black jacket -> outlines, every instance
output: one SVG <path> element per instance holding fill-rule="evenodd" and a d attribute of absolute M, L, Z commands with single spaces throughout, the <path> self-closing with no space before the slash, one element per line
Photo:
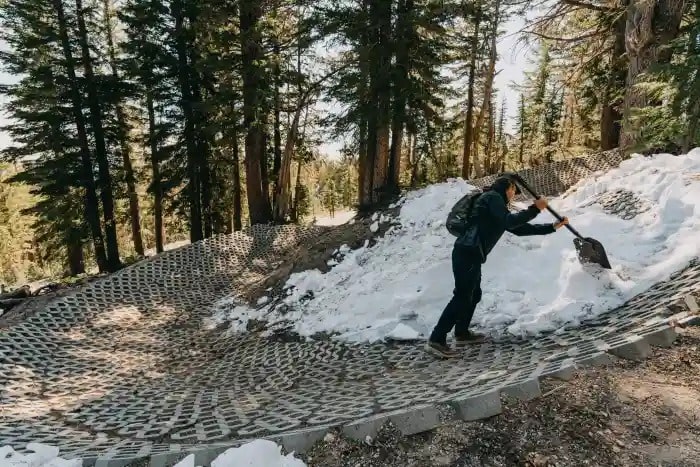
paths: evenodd
<path fill-rule="evenodd" d="M 553 224 L 527 224 L 540 213 L 539 209 L 533 205 L 524 210 L 514 213 L 509 212 L 504 195 L 496 191 L 488 191 L 477 197 L 470 216 L 469 226 L 464 234 L 457 238 L 455 245 L 466 248 L 474 252 L 481 262 L 485 262 L 488 255 L 497 243 L 505 231 L 507 231 L 519 236 L 544 235 L 550 234 L 556 231 Z"/>

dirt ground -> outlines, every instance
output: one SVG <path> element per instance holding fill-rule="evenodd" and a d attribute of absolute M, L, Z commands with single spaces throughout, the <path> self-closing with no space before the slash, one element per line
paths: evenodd
<path fill-rule="evenodd" d="M 580 371 L 568 382 L 552 379 L 542 381 L 543 396 L 530 402 L 504 401 L 504 414 L 479 422 L 454 422 L 429 432 L 403 438 L 388 426 L 370 443 L 357 443 L 331 433 L 302 458 L 310 466 L 338 467 L 401 466 L 533 466 L 700 466 L 700 328 L 685 328 L 675 345 L 667 349 L 657 348 L 646 362 L 638 363 L 616 359 L 609 366 Z"/>

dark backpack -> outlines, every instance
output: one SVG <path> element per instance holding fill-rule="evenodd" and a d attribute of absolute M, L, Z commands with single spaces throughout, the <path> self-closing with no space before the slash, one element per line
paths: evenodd
<path fill-rule="evenodd" d="M 482 191 L 477 189 L 471 191 L 464 196 L 454 205 L 449 214 L 446 221 L 446 228 L 453 236 L 458 237 L 462 235 L 466 230 L 473 207 L 476 200 L 482 193 Z"/>

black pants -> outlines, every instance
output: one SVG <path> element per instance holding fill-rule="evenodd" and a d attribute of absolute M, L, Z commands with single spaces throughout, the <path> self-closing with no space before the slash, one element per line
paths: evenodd
<path fill-rule="evenodd" d="M 482 296 L 481 285 L 481 262 L 475 259 L 468 251 L 461 247 L 455 246 L 452 253 L 452 263 L 455 285 L 452 298 L 444 310 L 430 337 L 431 341 L 445 344 L 448 333 L 455 327 L 455 336 L 466 336 L 476 307 Z"/>

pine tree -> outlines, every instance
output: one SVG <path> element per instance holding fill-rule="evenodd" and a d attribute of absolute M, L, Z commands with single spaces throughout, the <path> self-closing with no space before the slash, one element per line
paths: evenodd
<path fill-rule="evenodd" d="M 142 132 L 142 145 L 148 150 L 151 173 L 149 191 L 153 197 L 153 208 L 156 252 L 163 252 L 166 235 L 165 222 L 166 207 L 164 203 L 170 187 L 178 183 L 169 176 L 172 172 L 168 167 L 175 157 L 178 147 L 166 142 L 175 137 L 181 115 L 181 110 L 177 101 L 176 57 L 173 49 L 168 47 L 162 40 L 172 28 L 165 4 L 148 0 L 130 0 L 119 13 L 120 20 L 125 24 L 126 40 L 122 45 L 125 55 L 122 65 L 125 77 L 131 82 L 136 95 L 141 96 L 139 120 L 143 126 Z"/>
<path fill-rule="evenodd" d="M 112 91 L 117 93 L 114 109 L 116 118 L 115 134 L 121 155 L 128 198 L 132 240 L 136 254 L 140 256 L 144 256 L 144 249 L 141 228 L 139 201 L 136 189 L 136 179 L 133 168 L 131 150 L 131 143 L 129 139 L 130 127 L 128 123 L 124 102 L 130 89 L 121 81 L 115 39 L 116 15 L 114 9 L 113 0 L 103 0 L 103 8 L 102 19 L 104 24 L 103 29 L 106 38 L 107 50 L 112 81 L 111 83 Z"/>

